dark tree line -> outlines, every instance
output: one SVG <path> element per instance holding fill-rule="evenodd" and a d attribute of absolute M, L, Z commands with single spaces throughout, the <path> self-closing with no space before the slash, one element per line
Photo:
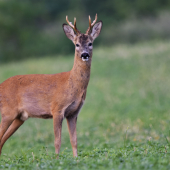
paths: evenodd
<path fill-rule="evenodd" d="M 165 9 L 169 9 L 170 5 L 170 0 L 104 0 L 106 1 L 98 0 L 75 0 L 73 1 L 63 0 L 3 0 L 0 3 L 0 62 L 26 58 L 29 56 L 40 56 L 49 54 L 66 52 L 70 52 L 73 48 L 67 40 L 63 39 L 63 35 L 61 35 L 61 31 L 55 32 L 56 34 L 54 36 L 50 36 L 44 33 L 44 29 L 46 29 L 47 25 L 51 25 L 55 22 L 60 24 L 58 27 L 62 27 L 61 26 L 60 21 L 65 22 L 63 20 L 68 13 L 74 16 L 74 14 L 78 17 L 82 18 L 80 22 L 83 22 L 84 17 L 89 15 L 94 16 L 97 12 L 100 16 L 100 19 L 102 19 L 106 27 L 115 22 L 118 22 L 126 19 L 132 16 L 140 17 L 151 16 L 156 16 L 159 11 Z"/>

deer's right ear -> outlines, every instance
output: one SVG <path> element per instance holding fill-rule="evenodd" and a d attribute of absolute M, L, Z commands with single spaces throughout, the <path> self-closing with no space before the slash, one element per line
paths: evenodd
<path fill-rule="evenodd" d="M 69 25 L 65 24 L 63 24 L 63 29 L 66 35 L 70 40 L 74 42 L 74 39 L 76 35 L 73 30 Z"/>

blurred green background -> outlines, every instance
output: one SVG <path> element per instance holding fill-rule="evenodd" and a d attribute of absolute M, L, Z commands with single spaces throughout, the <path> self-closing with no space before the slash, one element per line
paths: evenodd
<path fill-rule="evenodd" d="M 91 15 L 92 19 L 94 19 L 95 14 L 98 13 L 98 20 L 102 20 L 104 24 L 102 33 L 96 41 L 95 45 L 110 46 L 116 43 L 134 43 L 140 41 L 155 39 L 166 39 L 170 38 L 170 12 L 167 11 L 170 9 L 170 0 L 104 0 L 106 1 L 98 0 L 75 0 L 71 1 L 65 0 L 40 0 L 0 0 L 0 62 L 8 62 L 14 60 L 24 59 L 30 57 L 35 57 L 49 55 L 74 53 L 74 46 L 67 39 L 62 30 L 62 24 L 65 23 L 65 16 L 68 15 L 70 21 L 73 21 L 73 17 L 77 17 L 77 24 L 79 29 L 83 32 L 85 32 L 88 26 L 88 15 Z"/>
<path fill-rule="evenodd" d="M 103 27 L 100 36 L 95 40 L 94 47 L 90 81 L 87 91 L 87 97 L 84 105 L 78 118 L 77 126 L 78 148 L 78 160 L 72 158 L 72 150 L 69 140 L 69 136 L 65 120 L 63 123 L 61 152 L 59 161 L 55 159 L 54 148 L 53 120 L 29 119 L 4 145 L 0 159 L 0 169 L 35 169 L 100 169 L 135 169 L 151 169 L 170 169 L 170 162 L 169 158 L 170 150 L 170 130 L 169 126 L 170 122 L 170 56 L 170 0 L 83 0 L 58 0 L 54 1 L 50 0 L 0 0 L 0 83 L 12 76 L 24 74 L 53 74 L 65 71 L 69 71 L 73 65 L 74 51 L 74 45 L 65 35 L 62 28 L 62 24 L 66 23 L 65 18 L 67 14 L 71 22 L 76 16 L 78 29 L 85 33 L 88 27 L 88 15 L 91 15 L 92 21 L 97 13 L 98 19 L 103 21 Z"/>

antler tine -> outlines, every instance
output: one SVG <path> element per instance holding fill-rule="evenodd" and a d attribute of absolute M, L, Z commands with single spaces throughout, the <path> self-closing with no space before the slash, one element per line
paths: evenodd
<path fill-rule="evenodd" d="M 69 23 L 68 16 L 66 16 L 66 20 L 70 27 L 74 29 L 74 27 L 70 21 Z"/>
<path fill-rule="evenodd" d="M 74 26 L 76 29 L 76 18 L 74 18 Z"/>
<path fill-rule="evenodd" d="M 91 30 L 91 18 L 89 14 L 89 27 Z"/>
<path fill-rule="evenodd" d="M 74 26 L 70 21 L 69 23 L 68 16 L 66 16 L 66 20 L 69 26 L 74 29 L 77 34 L 80 34 L 80 31 L 77 29 L 76 24 L 76 18 L 74 18 Z"/>
<path fill-rule="evenodd" d="M 86 34 L 89 34 L 90 33 L 92 28 L 96 22 L 97 20 L 97 15 L 96 13 L 95 19 L 91 25 L 91 18 L 89 14 L 89 27 L 86 32 Z"/>
<path fill-rule="evenodd" d="M 91 25 L 91 27 L 93 27 L 97 20 L 97 15 L 96 13 L 95 19 Z"/>

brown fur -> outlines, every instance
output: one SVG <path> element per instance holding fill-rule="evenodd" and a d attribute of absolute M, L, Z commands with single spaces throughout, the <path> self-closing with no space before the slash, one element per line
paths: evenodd
<path fill-rule="evenodd" d="M 71 34 L 70 37 L 75 36 L 74 43 L 80 43 L 80 48 L 75 50 L 75 56 L 74 63 L 73 67 L 71 71 L 57 74 L 44 74 L 22 75 L 15 76 L 8 79 L 0 84 L 0 109 L 2 120 L 1 118 L 0 131 L 0 153 L 3 146 L 5 142 L 24 122 L 26 120 L 31 117 L 38 118 L 45 118 L 43 119 L 53 118 L 54 125 L 55 143 L 55 150 L 57 154 L 59 154 L 61 143 L 61 132 L 62 122 L 64 118 L 66 118 L 70 135 L 70 140 L 72 145 L 73 151 L 73 155 L 77 157 L 77 146 L 76 125 L 77 117 L 86 97 L 86 92 L 90 77 L 91 60 L 92 54 L 92 49 L 88 49 L 88 43 L 93 41 L 93 38 L 89 35 L 82 34 L 77 36 Z M 90 57 L 88 61 L 84 62 L 81 58 L 81 54 L 84 49 L 89 52 Z"/>

